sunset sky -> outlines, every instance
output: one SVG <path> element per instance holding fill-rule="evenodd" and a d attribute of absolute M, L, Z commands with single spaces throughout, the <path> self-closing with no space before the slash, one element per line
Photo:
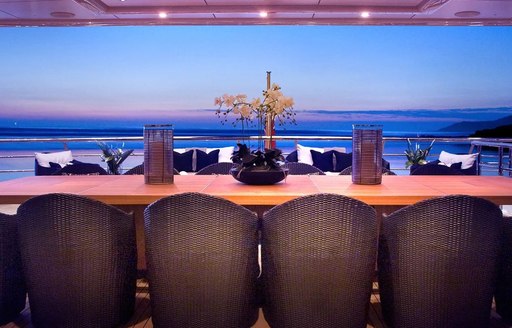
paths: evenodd
<path fill-rule="evenodd" d="M 197 110 L 214 109 L 213 98 L 226 93 L 244 93 L 251 97 L 259 97 L 266 84 L 266 71 L 272 71 L 272 81 L 280 84 L 285 95 L 293 97 L 298 111 L 331 110 L 433 109 L 512 107 L 512 27 L 375 27 L 317 26 L 219 26 L 182 27 L 168 26 L 164 27 L 86 27 L 64 28 L 0 28 L 0 35 L 0 122 L 33 118 L 71 117 L 88 119 L 109 117 L 131 119 L 167 116 L 173 118 L 199 115 Z"/>

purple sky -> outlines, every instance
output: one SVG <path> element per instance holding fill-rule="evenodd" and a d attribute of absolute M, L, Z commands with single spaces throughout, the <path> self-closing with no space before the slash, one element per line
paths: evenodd
<path fill-rule="evenodd" d="M 3 45 L 0 54 L 2 66 L 0 77 L 0 120 L 47 119 L 53 117 L 67 117 L 79 119 L 112 118 L 124 119 L 153 118 L 183 119 L 205 114 L 197 109 L 213 109 L 213 98 L 226 93 L 246 93 L 250 98 L 259 96 L 266 85 L 266 71 L 272 71 L 272 81 L 281 84 L 284 94 L 294 98 L 296 110 L 304 113 L 302 118 L 315 119 L 317 110 L 447 109 L 452 108 L 491 108 L 512 106 L 512 27 L 402 27 L 282 26 L 168 27 L 86 27 L 64 28 L 0 28 L 0 40 Z"/>

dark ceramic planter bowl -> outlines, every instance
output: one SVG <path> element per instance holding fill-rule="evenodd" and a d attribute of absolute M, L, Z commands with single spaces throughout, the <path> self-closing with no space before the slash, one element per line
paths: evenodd
<path fill-rule="evenodd" d="M 284 168 L 274 169 L 270 169 L 267 167 L 259 167 L 245 168 L 241 171 L 241 167 L 236 167 L 231 169 L 230 173 L 236 180 L 249 185 L 270 185 L 275 184 L 285 179 L 288 174 L 288 169 Z"/>

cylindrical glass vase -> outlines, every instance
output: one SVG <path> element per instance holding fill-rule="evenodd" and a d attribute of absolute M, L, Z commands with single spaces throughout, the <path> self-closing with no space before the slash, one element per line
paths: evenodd
<path fill-rule="evenodd" d="M 173 129 L 172 125 L 144 125 L 144 176 L 146 184 L 172 184 L 174 180 L 173 153 Z"/>
<path fill-rule="evenodd" d="M 352 182 L 356 184 L 372 185 L 382 183 L 382 125 L 353 125 L 352 150 L 353 148 L 352 159 Z"/>

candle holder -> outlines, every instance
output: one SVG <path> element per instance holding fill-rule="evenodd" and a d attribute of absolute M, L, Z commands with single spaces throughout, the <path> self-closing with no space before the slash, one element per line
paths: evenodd
<path fill-rule="evenodd" d="M 356 184 L 372 185 L 381 183 L 382 179 L 382 125 L 353 125 L 353 130 L 352 147 L 353 151 L 352 162 L 352 182 Z"/>
<path fill-rule="evenodd" d="M 173 129 L 172 125 L 144 125 L 144 176 L 146 184 L 172 184 L 174 180 L 173 153 Z"/>

